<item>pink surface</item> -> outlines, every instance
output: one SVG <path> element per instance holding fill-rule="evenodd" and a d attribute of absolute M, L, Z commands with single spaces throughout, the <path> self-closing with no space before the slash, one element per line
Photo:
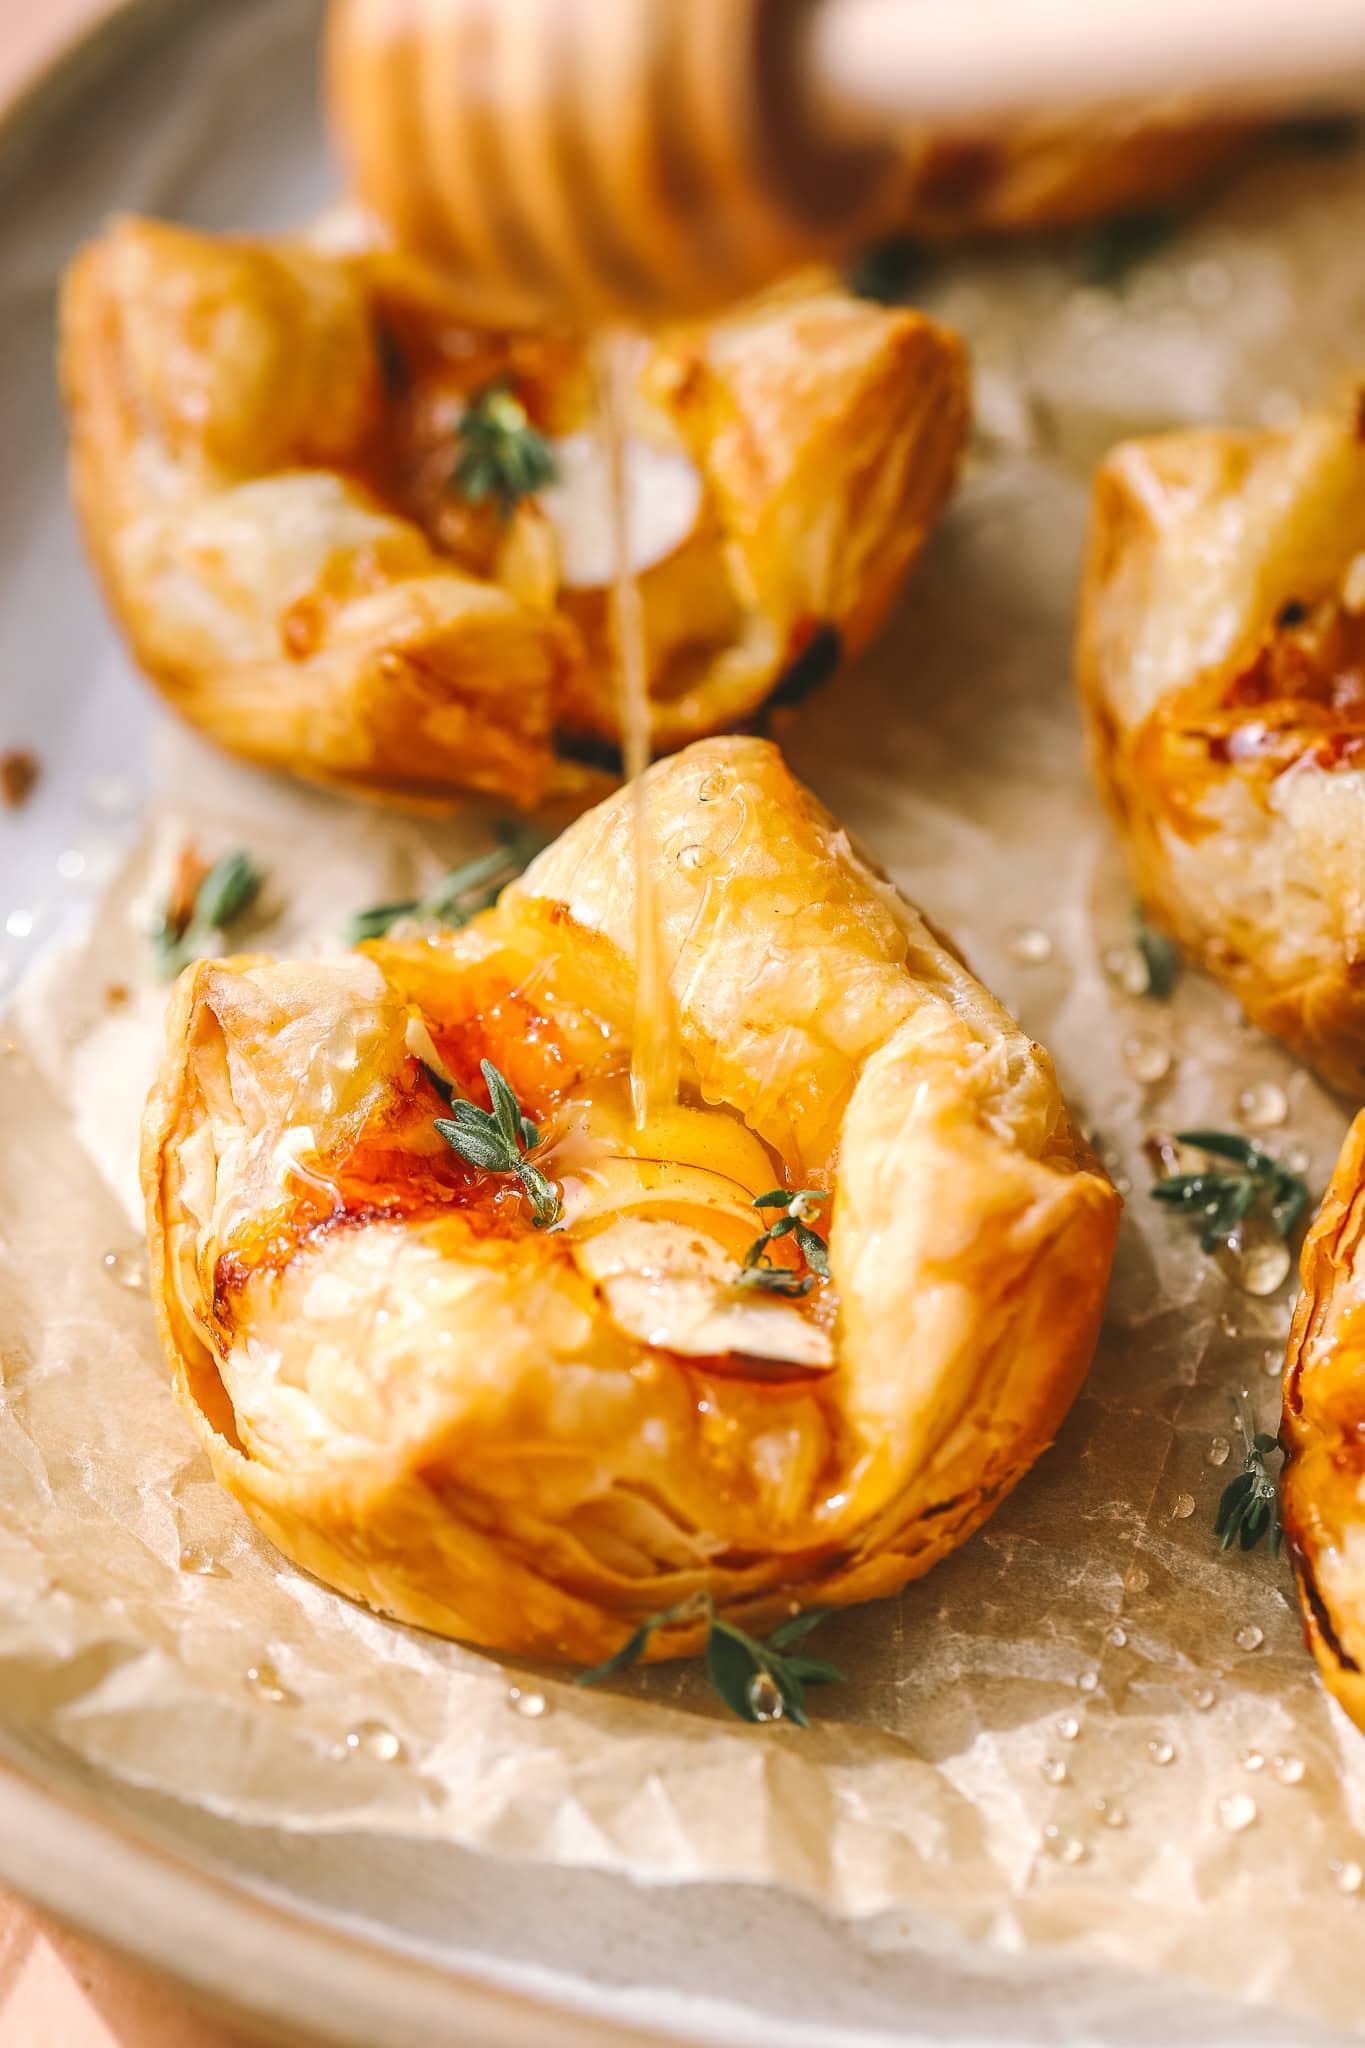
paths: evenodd
<path fill-rule="evenodd" d="M 0 1893 L 0 2048 L 253 2048 L 246 2036 L 197 2015 L 159 1981 L 129 1967 L 86 1939 L 63 1931 L 12 1896 Z"/>

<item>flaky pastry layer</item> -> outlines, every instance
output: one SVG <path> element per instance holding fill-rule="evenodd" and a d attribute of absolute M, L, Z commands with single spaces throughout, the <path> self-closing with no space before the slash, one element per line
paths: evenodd
<path fill-rule="evenodd" d="M 461 932 L 378 943 L 341 962 L 206 962 L 183 975 L 169 1013 L 166 1060 L 146 1113 L 144 1165 L 154 1295 L 176 1387 L 222 1481 L 281 1550 L 338 1588 L 406 1621 L 504 1649 L 588 1662 L 615 1648 L 641 1618 L 701 1590 L 746 1622 L 892 1592 L 966 1538 L 1046 1446 L 1080 1383 L 1096 1340 L 1121 1205 L 1071 1124 L 1048 1060 L 759 739 L 697 742 L 648 776 L 659 916 L 682 1044 L 680 1104 L 637 1135 L 621 1112 L 637 969 L 631 792 L 621 792 L 571 826 L 486 913 Z M 478 1101 L 482 1058 L 499 1066 L 541 1133 L 537 1159 L 564 1190 L 563 1227 L 538 1232 L 514 1181 L 467 1167 L 437 1136 L 432 1066 Z M 826 1190 L 831 1276 L 802 1301 L 752 1303 L 732 1285 L 764 1185 Z M 669 1340 L 677 1236 L 716 1309 L 737 1336 L 729 1352 L 678 1352 Z M 652 1654 L 695 1648 L 700 1623 L 659 1633 Z"/>
<path fill-rule="evenodd" d="M 1334 1085 L 1359 1099 L 1365 1084 L 1365 557 L 1365 448 L 1357 419 L 1313 414 L 1285 433 L 1186 432 L 1118 446 L 1098 471 L 1078 632 L 1078 673 L 1097 773 L 1122 834 L 1141 897 L 1186 948 L 1234 992 L 1252 1019 L 1309 1061 Z"/>

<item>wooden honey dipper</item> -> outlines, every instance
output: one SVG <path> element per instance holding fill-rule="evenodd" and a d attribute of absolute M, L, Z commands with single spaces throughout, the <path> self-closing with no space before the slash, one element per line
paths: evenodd
<path fill-rule="evenodd" d="M 747 0 L 333 0 L 328 36 L 328 89 L 336 127 L 359 194 L 403 242 L 428 254 L 468 288 L 471 316 L 512 323 L 565 316 L 590 325 L 621 317 L 643 322 L 723 304 L 803 261 L 848 251 L 890 218 L 902 187 L 907 139 L 928 129 L 1095 108 L 1174 94 L 1266 109 L 1327 92 L 1336 104 L 1365 88 L 1365 0 Z"/>

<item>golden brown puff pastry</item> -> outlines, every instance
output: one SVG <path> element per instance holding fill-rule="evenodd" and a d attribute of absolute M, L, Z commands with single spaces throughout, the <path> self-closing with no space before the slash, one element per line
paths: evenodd
<path fill-rule="evenodd" d="M 219 1477 L 281 1550 L 337 1587 L 409 1622 L 504 1649 L 589 1662 L 616 1648 L 640 1619 L 701 1589 L 746 1622 L 779 1617 L 794 1601 L 846 1603 L 892 1592 L 966 1538 L 1047 1445 L 1087 1369 L 1101 1313 L 1121 1205 L 1070 1123 L 1049 1062 L 758 738 L 699 741 L 648 776 L 662 939 L 678 1010 L 682 1057 L 680 1102 L 636 1131 L 626 1103 L 636 957 L 631 791 L 621 791 L 574 825 L 468 928 L 317 965 L 242 959 L 187 970 L 170 1007 L 166 1061 L 146 1113 L 144 1169 L 155 1303 L 174 1381 Z M 427 1069 L 483 1102 L 482 1059 L 501 1069 L 541 1133 L 534 1159 L 562 1190 L 561 1226 L 538 1231 L 515 1178 L 470 1169 L 433 1130 L 444 1106 Z M 794 1301 L 735 1287 L 734 1276 L 756 1233 L 754 1197 L 776 1186 L 828 1190 L 830 1278 Z M 701 1622 L 656 1636 L 654 1655 L 695 1649 Z"/>
<path fill-rule="evenodd" d="M 149 221 L 121 220 L 77 257 L 65 281 L 61 358 L 77 505 L 108 595 L 141 665 L 190 721 L 236 752 L 315 778 L 387 796 L 432 800 L 473 788 L 525 806 L 604 793 L 620 768 L 605 558 L 588 460 L 597 447 L 591 366 L 581 346 L 562 337 L 472 333 L 431 274 L 360 235 L 339 254 L 307 241 L 232 242 Z M 628 452 L 640 461 L 647 541 L 640 577 L 656 750 L 741 721 L 810 683 L 874 634 L 953 484 L 966 421 L 966 370 L 960 342 L 918 314 L 866 305 L 819 278 L 646 347 Z M 452 483 L 467 402 L 503 378 L 582 487 L 553 522 L 551 497 L 525 497 L 509 519 L 489 501 L 470 505 Z"/>
<path fill-rule="evenodd" d="M 1257 131 L 1255 123 L 1204 116 L 1187 107 L 1149 108 L 1094 119 L 1064 117 L 994 132 L 965 131 L 937 136 L 914 158 L 906 208 L 906 231 L 931 242 L 973 235 L 1064 229 L 1089 224 L 1120 213 L 1165 206 L 1192 196 L 1244 152 Z"/>
<path fill-rule="evenodd" d="M 1252 1019 L 1314 1064 L 1330 1083 L 1358 1097 L 1365 1079 L 1365 450 L 1356 420 L 1312 415 L 1284 434 L 1187 432 L 1119 446 L 1098 471 L 1080 615 L 1078 669 L 1098 773 L 1123 835 L 1141 897 L 1187 949 L 1235 993 Z"/>
<path fill-rule="evenodd" d="M 1352 1124 L 1322 1206 L 1306 1238 L 1301 1259 L 1302 1286 L 1290 1335 L 1286 1365 L 1281 1440 L 1287 1454 L 1281 1485 L 1282 1514 L 1299 1585 L 1308 1638 L 1326 1683 L 1352 1718 L 1365 1729 L 1365 1242 L 1365 1114 Z"/>

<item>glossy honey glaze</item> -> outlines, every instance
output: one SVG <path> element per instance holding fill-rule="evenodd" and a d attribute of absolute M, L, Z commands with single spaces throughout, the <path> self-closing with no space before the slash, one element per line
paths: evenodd
<path fill-rule="evenodd" d="M 1211 828 L 1203 813 L 1210 788 L 1222 776 L 1234 776 L 1266 800 L 1277 777 L 1300 766 L 1328 772 L 1359 767 L 1365 758 L 1365 617 L 1334 599 L 1314 606 L 1289 602 L 1231 677 L 1222 671 L 1196 682 L 1158 709 L 1139 740 L 1138 763 L 1152 789 L 1165 789 L 1169 811 L 1191 839 Z"/>
<path fill-rule="evenodd" d="M 784 1164 L 733 1111 L 704 1104 L 692 1088 L 638 1116 L 628 1060 L 592 1017 L 557 1006 L 552 956 L 514 980 L 499 960 L 452 969 L 439 940 L 375 947 L 393 984 L 409 1000 L 408 1053 L 360 1128 L 342 1149 L 322 1157 L 301 1142 L 277 1162 L 281 1199 L 235 1230 L 218 1255 L 213 1273 L 211 1338 L 224 1356 L 239 1333 L 247 1300 L 334 1232 L 388 1221 L 423 1227 L 443 1252 L 460 1260 L 500 1259 L 514 1247 L 579 1275 L 623 1335 L 699 1370 L 780 1382 L 833 1364 L 834 1289 L 821 1280 L 804 1297 L 776 1300 L 739 1283 L 745 1254 L 771 1218 L 754 1208 L 754 1196 L 786 1183 Z M 484 1171 L 466 1162 L 436 1130 L 452 1089 L 482 1107 L 490 1102 L 480 1063 L 486 1059 L 505 1075 L 540 1136 L 528 1156 L 557 1190 L 560 1211 L 550 1229 L 541 1230 L 516 1175 Z M 789 1235 L 767 1248 L 772 1266 L 800 1273 L 802 1262 Z"/>

